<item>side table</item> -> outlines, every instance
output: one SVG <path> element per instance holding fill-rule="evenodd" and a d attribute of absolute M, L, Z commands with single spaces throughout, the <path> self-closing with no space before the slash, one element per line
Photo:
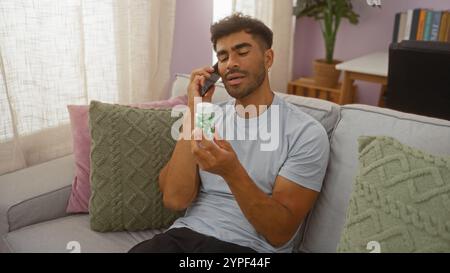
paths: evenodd
<path fill-rule="evenodd" d="M 381 84 L 381 91 L 378 105 L 382 107 L 384 106 L 384 102 L 383 97 L 386 91 L 388 70 L 388 52 L 377 52 L 359 57 L 336 65 L 336 69 L 343 71 L 344 76 L 339 104 L 346 104 L 353 103 L 353 96 L 351 92 L 351 87 L 355 80 L 361 80 Z"/>
<path fill-rule="evenodd" d="M 314 78 L 303 77 L 288 83 L 287 93 L 290 94 L 303 96 L 317 98 L 330 101 L 335 103 L 340 104 L 340 100 L 342 89 L 340 82 L 336 87 L 332 88 L 319 86 L 315 84 Z M 350 91 L 350 95 L 352 98 L 356 90 L 356 86 L 354 84 Z"/>

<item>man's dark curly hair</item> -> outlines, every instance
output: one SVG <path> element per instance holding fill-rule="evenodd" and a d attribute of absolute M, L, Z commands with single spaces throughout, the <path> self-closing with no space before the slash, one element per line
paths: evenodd
<path fill-rule="evenodd" d="M 229 35 L 237 32 L 244 31 L 252 35 L 256 39 L 258 40 L 260 45 L 263 50 L 269 49 L 272 47 L 273 39 L 273 32 L 262 22 L 249 16 L 244 15 L 241 13 L 235 13 L 215 23 L 210 27 L 211 37 L 211 41 L 213 45 L 214 50 L 216 51 L 216 44 L 219 39 Z"/>

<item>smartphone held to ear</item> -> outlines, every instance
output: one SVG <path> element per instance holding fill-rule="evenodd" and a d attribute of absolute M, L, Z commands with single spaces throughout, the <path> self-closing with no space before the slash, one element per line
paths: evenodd
<path fill-rule="evenodd" d="M 203 97 L 206 93 L 211 87 L 213 85 L 220 79 L 220 76 L 218 72 L 218 63 L 217 63 L 212 67 L 214 68 L 214 72 L 211 74 L 210 78 L 206 79 L 204 85 L 201 87 L 200 94 Z"/>

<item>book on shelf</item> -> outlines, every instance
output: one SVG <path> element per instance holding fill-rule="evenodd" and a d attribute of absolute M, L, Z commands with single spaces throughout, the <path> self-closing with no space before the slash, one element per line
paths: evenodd
<path fill-rule="evenodd" d="M 414 9 L 413 11 L 412 18 L 411 26 L 411 30 L 409 34 L 409 40 L 416 40 L 417 35 L 416 35 L 418 28 L 420 12 L 422 10 L 418 9 Z"/>
<path fill-rule="evenodd" d="M 403 40 L 418 40 L 431 41 L 450 42 L 450 11 L 437 11 L 429 9 L 419 8 L 414 9 L 409 9 L 395 14 L 394 22 L 394 26 L 392 38 L 392 42 L 400 42 Z"/>
<path fill-rule="evenodd" d="M 440 41 L 445 41 L 446 34 L 447 28 L 447 24 L 449 13 L 447 13 L 443 12 L 441 16 L 441 23 L 440 23 L 438 39 Z"/>
<path fill-rule="evenodd" d="M 424 41 L 428 41 L 430 40 L 431 28 L 431 24 L 433 16 L 433 11 L 429 10 L 427 11 L 426 12 L 426 16 L 424 29 L 423 38 Z"/>
<path fill-rule="evenodd" d="M 430 40 L 433 41 L 437 41 L 438 39 L 439 30 L 441 18 L 442 11 L 436 11 L 434 12 L 433 13 L 433 17 L 431 25 L 431 29 Z"/>
<path fill-rule="evenodd" d="M 400 15 L 400 13 L 396 13 L 395 15 L 394 24 L 394 29 L 393 33 L 392 42 L 397 42 L 397 39 L 399 31 Z"/>
<path fill-rule="evenodd" d="M 399 31 L 397 39 L 397 42 L 401 42 L 404 38 L 404 31 L 405 33 L 407 15 L 406 12 L 401 12 L 400 17 Z"/>
<path fill-rule="evenodd" d="M 448 12 L 446 12 L 447 21 L 446 28 L 444 31 L 446 33 L 444 37 L 444 41 L 450 42 L 450 13 Z"/>
<path fill-rule="evenodd" d="M 412 22 L 413 16 L 413 11 L 414 10 L 410 9 L 406 11 L 405 27 L 404 34 L 404 38 L 402 39 L 406 40 L 410 39 L 410 35 Z"/>
<path fill-rule="evenodd" d="M 419 22 L 418 31 L 416 35 L 418 41 L 419 40 L 423 40 L 423 35 L 425 23 L 426 15 L 426 10 L 422 9 L 420 11 Z"/>

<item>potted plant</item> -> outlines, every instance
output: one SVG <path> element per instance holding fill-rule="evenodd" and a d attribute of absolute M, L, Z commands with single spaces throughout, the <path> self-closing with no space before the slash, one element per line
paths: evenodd
<path fill-rule="evenodd" d="M 325 55 L 325 59 L 314 60 L 313 64 L 314 78 L 317 85 L 328 87 L 335 87 L 339 81 L 340 71 L 335 69 L 335 65 L 341 61 L 333 59 L 336 37 L 342 17 L 348 19 L 350 23 L 357 24 L 359 15 L 355 13 L 350 0 L 297 0 L 296 6 L 294 8 L 294 15 L 298 18 L 306 16 L 311 17 L 320 22 L 321 29 L 325 45 L 326 54 Z"/>

